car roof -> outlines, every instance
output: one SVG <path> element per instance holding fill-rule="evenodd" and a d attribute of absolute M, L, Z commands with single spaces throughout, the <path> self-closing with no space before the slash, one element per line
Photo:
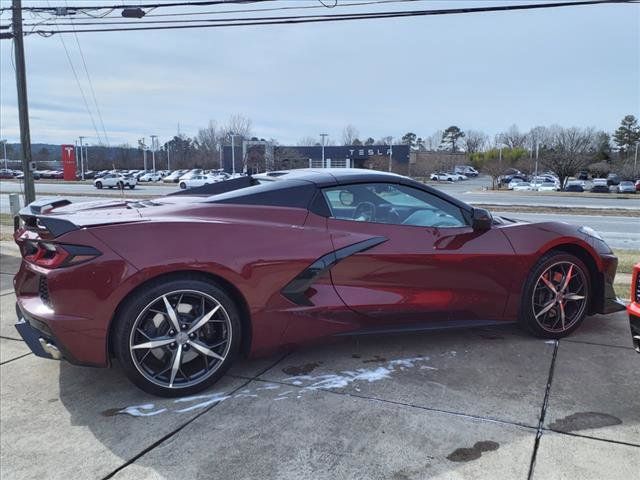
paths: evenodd
<path fill-rule="evenodd" d="M 366 169 L 344 168 L 326 168 L 322 169 L 305 168 L 301 169 L 286 170 L 270 172 L 263 174 L 253 176 L 254 178 L 266 180 L 294 180 L 310 182 L 320 187 L 353 183 L 378 182 L 392 182 L 396 183 L 405 178 L 397 174 Z"/>

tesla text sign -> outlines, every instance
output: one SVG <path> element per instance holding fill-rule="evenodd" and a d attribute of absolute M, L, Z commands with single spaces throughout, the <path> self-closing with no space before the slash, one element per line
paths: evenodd
<path fill-rule="evenodd" d="M 76 168 L 75 153 L 75 149 L 74 145 L 61 145 L 62 153 L 62 160 L 64 176 L 64 180 L 76 180 Z"/>

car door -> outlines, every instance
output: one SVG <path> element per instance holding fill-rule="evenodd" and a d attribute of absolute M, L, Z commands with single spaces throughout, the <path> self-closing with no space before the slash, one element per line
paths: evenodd
<path fill-rule="evenodd" d="M 337 293 L 350 308 L 365 316 L 370 327 L 404 327 L 418 324 L 464 323 L 476 324 L 498 321 L 502 318 L 512 282 L 509 265 L 514 255 L 513 249 L 498 227 L 483 231 L 474 231 L 465 212 L 456 205 L 427 191 L 403 185 L 382 183 L 351 185 L 327 188 L 322 190 L 331 212 L 328 225 L 336 251 L 354 244 L 366 245 L 364 239 L 377 239 L 371 247 L 346 256 L 331 269 L 331 276 Z"/>

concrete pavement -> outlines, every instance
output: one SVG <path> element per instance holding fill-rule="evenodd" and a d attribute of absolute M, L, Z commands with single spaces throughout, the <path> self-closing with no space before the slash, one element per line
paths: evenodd
<path fill-rule="evenodd" d="M 640 470 L 640 358 L 631 347 L 628 323 L 624 314 L 589 317 L 575 335 L 556 343 L 532 338 L 512 327 L 345 339 L 332 343 L 255 361 L 243 361 L 210 390 L 191 398 L 164 399 L 148 396 L 127 382 L 117 367 L 110 370 L 74 367 L 66 363 L 42 359 L 30 355 L 11 326 L 15 320 L 13 293 L 0 295 L 0 464 L 3 478 L 22 479 L 40 478 L 125 479 L 167 478 L 390 479 L 573 479 L 630 479 Z M 15 267 L 15 260 L 1 256 L 2 270 Z"/>

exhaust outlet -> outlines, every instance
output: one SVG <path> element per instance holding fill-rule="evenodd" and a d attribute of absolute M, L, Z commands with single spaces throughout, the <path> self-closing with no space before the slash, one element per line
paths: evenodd
<path fill-rule="evenodd" d="M 49 342 L 43 338 L 38 338 L 39 342 L 45 352 L 49 354 L 53 359 L 60 360 L 62 359 L 62 355 L 59 349 L 54 345 Z"/>

